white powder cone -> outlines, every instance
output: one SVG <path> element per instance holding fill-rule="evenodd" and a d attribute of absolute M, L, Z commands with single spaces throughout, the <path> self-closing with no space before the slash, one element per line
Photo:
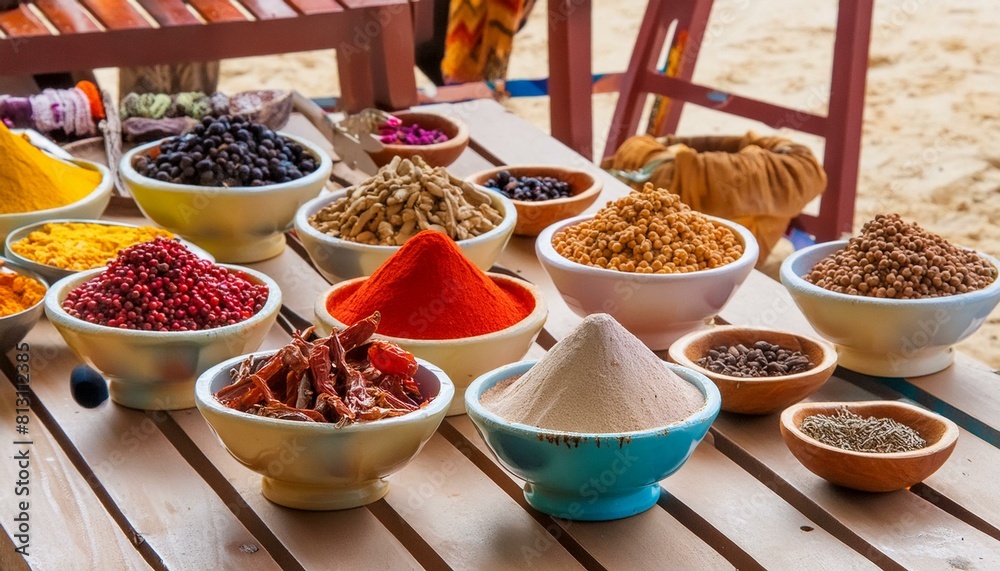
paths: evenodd
<path fill-rule="evenodd" d="M 659 358 L 608 314 L 595 314 L 588 317 L 564 339 L 556 344 L 539 362 L 520 378 L 502 381 L 483 394 L 481 401 L 484 407 L 506 420 L 550 430 L 589 433 L 617 433 L 657 428 L 685 419 L 705 405 L 705 398 L 696 387 L 670 371 Z"/>

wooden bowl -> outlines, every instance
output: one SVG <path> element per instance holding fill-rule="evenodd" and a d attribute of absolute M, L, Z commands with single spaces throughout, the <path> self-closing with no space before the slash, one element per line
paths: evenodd
<path fill-rule="evenodd" d="M 588 208 L 598 197 L 603 187 L 603 183 L 593 175 L 584 171 L 558 166 L 524 165 L 522 166 L 502 166 L 476 173 L 466 178 L 469 182 L 485 186 L 486 182 L 501 171 L 506 170 L 516 177 L 532 176 L 537 177 L 551 177 L 570 183 L 572 193 L 571 197 L 542 201 L 532 201 L 512 200 L 519 216 L 513 234 L 523 236 L 537 236 L 544 228 L 558 221 L 578 215 Z"/>
<path fill-rule="evenodd" d="M 768 414 L 780 410 L 805 398 L 820 388 L 831 376 L 837 364 L 837 355 L 833 344 L 790 333 L 763 328 L 731 326 L 719 326 L 714 328 L 691 333 L 679 339 L 670 346 L 669 357 L 677 363 L 693 369 L 709 377 L 719 389 L 722 396 L 722 410 L 744 414 Z M 816 366 L 810 370 L 790 375 L 762 377 L 738 377 L 716 373 L 697 365 L 696 361 L 706 355 L 710 349 L 723 345 L 731 346 L 741 344 L 750 347 L 759 340 L 805 353 Z"/>
<path fill-rule="evenodd" d="M 426 129 L 438 129 L 449 137 L 445 142 L 428 145 L 407 145 L 391 144 L 383 145 L 383 150 L 376 152 L 370 152 L 369 155 L 378 167 L 386 166 L 396 155 L 402 158 L 411 158 L 416 155 L 420 155 L 431 166 L 447 167 L 455 161 L 468 146 L 469 138 L 469 132 L 466 125 L 454 119 L 437 114 L 431 113 L 401 111 L 392 113 L 401 120 L 404 125 L 411 125 L 415 123 Z"/>
<path fill-rule="evenodd" d="M 810 471 L 831 483 L 861 491 L 884 492 L 907 488 L 926 479 L 943 465 L 954 449 L 959 433 L 958 426 L 946 418 L 913 405 L 894 401 L 868 401 L 864 402 L 843 402 L 803 403 L 791 406 L 782 413 L 780 419 L 780 431 L 789 450 Z M 869 453 L 848 451 L 816 441 L 800 431 L 799 427 L 803 419 L 814 414 L 833 414 L 843 407 L 860 415 L 890 418 L 913 428 L 929 443 L 927 447 L 914 451 L 894 453 Z"/>

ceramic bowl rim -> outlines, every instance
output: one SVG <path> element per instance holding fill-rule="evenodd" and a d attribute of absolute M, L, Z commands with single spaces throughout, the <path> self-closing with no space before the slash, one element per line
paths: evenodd
<path fill-rule="evenodd" d="M 657 281 L 663 283 L 689 281 L 699 281 L 705 278 L 717 277 L 741 270 L 748 265 L 753 268 L 759 256 L 759 247 L 755 239 L 748 229 L 734 222 L 720 218 L 702 214 L 708 219 L 733 231 L 743 242 L 744 250 L 741 256 L 732 262 L 715 268 L 681 273 L 644 274 L 632 272 L 625 272 L 581 264 L 564 257 L 556 251 L 552 244 L 552 240 L 555 233 L 569 226 L 594 218 L 595 214 L 584 214 L 555 222 L 541 231 L 537 239 L 535 249 L 540 261 L 564 271 L 596 277 L 608 278 L 613 277 L 628 281 L 647 283 Z"/>
<path fill-rule="evenodd" d="M 8 257 L 0 256 L 0 261 L 4 262 L 0 266 L 0 272 L 5 273 L 3 269 L 10 269 L 14 273 L 29 277 L 37 281 L 45 287 L 45 293 L 39 301 L 32 305 L 20 311 L 6 315 L 0 317 L 0 322 L 7 319 L 24 314 L 44 304 L 47 297 L 52 288 L 48 281 L 32 269 L 26 267 L 18 261 Z"/>
<path fill-rule="evenodd" d="M 113 220 L 70 218 L 57 218 L 59 219 L 44 220 L 22 226 L 9 233 L 4 241 L 4 253 L 7 258 L 17 262 L 24 266 L 31 264 L 43 267 L 48 271 L 60 271 L 72 275 L 86 270 L 70 270 L 32 260 L 17 253 L 10 246 L 15 242 L 26 237 L 32 232 L 38 230 L 48 224 L 59 224 L 76 223 L 139 228 L 143 225 Z M 174 235 L 174 239 L 181 243 L 199 257 L 215 262 L 215 258 L 210 253 L 198 246 L 182 238 L 174 232 L 166 229 L 150 226 L 155 228 L 167 231 Z"/>
<path fill-rule="evenodd" d="M 44 298 L 46 315 L 52 322 L 86 335 L 111 335 L 117 337 L 152 339 L 175 342 L 200 340 L 206 337 L 223 337 L 241 332 L 247 328 L 258 325 L 278 312 L 282 303 L 282 293 L 277 283 L 263 272 L 241 266 L 225 264 L 215 264 L 233 271 L 239 271 L 268 286 L 268 297 L 263 307 L 255 314 L 243 321 L 229 325 L 192 331 L 153 331 L 117 328 L 91 323 L 73 316 L 64 310 L 61 305 L 70 290 L 102 273 L 107 268 L 97 268 L 80 272 L 64 278 L 55 283 Z"/>
<path fill-rule="evenodd" d="M 107 167 L 99 163 L 85 159 L 75 157 L 68 159 L 61 159 L 86 169 L 98 171 L 102 176 L 101 180 L 93 190 L 83 197 L 71 203 L 57 207 L 34 211 L 0 214 L 0 220 L 14 220 L 18 217 L 27 216 L 46 216 L 55 213 L 60 214 L 67 210 L 97 202 L 110 195 L 112 190 L 113 182 L 110 171 Z"/>
<path fill-rule="evenodd" d="M 791 291 L 796 291 L 813 298 L 821 298 L 854 304 L 890 307 L 905 307 L 936 306 L 957 303 L 961 304 L 978 301 L 1000 295 L 1000 261 L 982 251 L 956 246 L 963 250 L 973 251 L 985 261 L 991 264 L 998 274 L 994 281 L 982 289 L 946 296 L 911 299 L 880 298 L 847 294 L 831 291 L 811 283 L 792 271 L 792 265 L 805 256 L 819 252 L 826 254 L 835 252 L 849 243 L 849 239 L 816 244 L 795 252 L 783 261 L 780 268 L 780 276 L 782 284 Z"/>
<path fill-rule="evenodd" d="M 270 357 L 279 350 L 274 349 L 245 354 L 228 359 L 211 367 L 199 376 L 195 383 L 195 401 L 199 410 L 206 408 L 228 419 L 254 424 L 260 427 L 281 428 L 294 428 L 314 433 L 345 434 L 363 433 L 412 424 L 429 419 L 439 413 L 444 413 L 450 405 L 455 395 L 455 387 L 450 378 L 442 369 L 422 359 L 417 358 L 418 365 L 436 377 L 440 386 L 438 394 L 427 406 L 396 417 L 385 418 L 375 421 L 350 424 L 339 428 L 333 423 L 323 423 L 305 422 L 256 416 L 227 407 L 218 402 L 210 390 L 211 383 L 223 370 L 235 367 L 248 358 L 256 359 Z"/>
<path fill-rule="evenodd" d="M 534 309 L 521 320 L 501 330 L 470 337 L 447 339 L 415 339 L 389 336 L 379 333 L 374 334 L 380 339 L 406 346 L 424 348 L 469 345 L 511 337 L 534 328 L 537 323 L 543 325 L 549 312 L 541 289 L 533 283 L 506 275 L 492 272 L 484 272 L 491 278 L 515 284 L 531 293 L 535 301 Z M 326 308 L 326 302 L 335 291 L 368 280 L 368 275 L 339 282 L 326 289 L 316 301 L 314 311 L 320 321 L 327 321 L 342 329 L 348 326 L 335 318 Z"/>
<path fill-rule="evenodd" d="M 544 429 L 525 424 L 510 422 L 495 414 L 480 403 L 482 393 L 502 381 L 525 373 L 539 361 L 535 360 L 523 360 L 502 366 L 482 374 L 470 384 L 465 393 L 466 410 L 501 429 L 532 440 L 544 437 L 552 437 L 574 439 L 601 440 L 624 439 L 633 440 L 658 436 L 691 428 L 711 418 L 719 413 L 721 408 L 721 394 L 713 382 L 700 372 L 678 365 L 663 361 L 664 366 L 698 389 L 704 397 L 704 405 L 687 417 L 670 424 L 642 430 L 607 433 L 587 433 Z"/>
<path fill-rule="evenodd" d="M 315 240 L 325 245 L 360 252 L 367 252 L 379 251 L 386 253 L 392 253 L 402 247 L 393 245 L 370 245 L 331 236 L 319 231 L 309 223 L 308 218 L 317 211 L 330 203 L 345 196 L 358 185 L 348 187 L 318 196 L 306 202 L 298 209 L 293 220 L 296 230 L 304 233 Z M 503 236 L 514 229 L 517 219 L 516 208 L 510 200 L 496 192 L 484 190 L 489 196 L 497 201 L 492 203 L 495 208 L 498 202 L 503 208 L 503 219 L 496 227 L 482 234 L 467 239 L 454 241 L 460 247 L 478 245 Z"/>
<path fill-rule="evenodd" d="M 119 171 L 123 179 L 128 183 L 142 186 L 157 192 L 164 192 L 180 194 L 217 193 L 224 196 L 236 196 L 245 194 L 262 195 L 303 188 L 327 179 L 332 169 L 332 160 L 328 153 L 324 152 L 319 146 L 304 138 L 277 130 L 277 134 L 302 145 L 318 162 L 314 171 L 300 178 L 286 182 L 266 185 L 258 187 L 246 186 L 222 187 L 181 184 L 161 181 L 141 175 L 131 166 L 132 159 L 139 154 L 148 154 L 149 150 L 158 147 L 163 143 L 178 136 L 167 137 L 138 146 L 123 154 L 119 162 Z"/>
<path fill-rule="evenodd" d="M 744 326 L 729 324 L 689 333 L 676 340 L 668 350 L 669 356 L 681 365 L 700 372 L 711 379 L 732 383 L 760 384 L 782 382 L 791 382 L 814 376 L 828 370 L 832 371 L 836 366 L 838 358 L 835 345 L 827 341 L 787 331 L 763 327 Z M 687 357 L 685 350 L 693 342 L 701 338 L 712 337 L 716 334 L 733 330 L 756 331 L 771 333 L 778 333 L 794 337 L 800 340 L 804 340 L 819 346 L 823 352 L 823 360 L 808 370 L 789 375 L 756 377 L 740 377 L 716 373 L 702 367 L 693 360 Z M 675 355 L 675 347 L 678 347 Z"/>
<path fill-rule="evenodd" d="M 475 181 L 478 179 L 489 178 L 503 170 L 513 171 L 514 170 L 553 169 L 587 176 L 590 180 L 590 184 L 580 192 L 567 197 L 538 201 L 531 201 L 510 199 L 512 203 L 523 208 L 539 207 L 557 205 L 565 205 L 584 201 L 600 194 L 603 189 L 603 182 L 595 175 L 587 171 L 559 165 L 533 164 L 526 165 L 505 165 L 479 171 L 463 178 L 468 182 L 487 189 L 494 193 L 498 191 Z"/>
<path fill-rule="evenodd" d="M 905 402 L 885 400 L 860 401 L 800 402 L 787 407 L 780 415 L 780 424 L 795 438 L 807 446 L 835 453 L 847 457 L 874 460 L 903 460 L 930 456 L 948 448 L 956 442 L 960 433 L 958 426 L 948 418 L 933 412 Z M 937 442 L 920 449 L 904 452 L 882 453 L 850 451 L 823 443 L 808 436 L 800 430 L 799 426 L 793 423 L 792 418 L 799 410 L 822 406 L 852 409 L 866 405 L 879 405 L 917 411 L 925 417 L 945 426 L 945 431 Z"/>
<path fill-rule="evenodd" d="M 420 111 L 404 110 L 391 113 L 400 118 L 432 115 L 451 123 L 456 129 L 456 135 L 443 142 L 424 145 L 385 144 L 380 142 L 383 148 L 381 152 L 390 152 L 394 154 L 405 153 L 409 155 L 443 150 L 467 144 L 469 139 L 469 133 L 468 126 L 463 122 L 443 114 Z"/>

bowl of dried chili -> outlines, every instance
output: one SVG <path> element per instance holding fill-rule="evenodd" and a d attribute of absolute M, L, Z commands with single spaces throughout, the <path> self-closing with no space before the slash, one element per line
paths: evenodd
<path fill-rule="evenodd" d="M 355 508 L 381 499 L 389 490 L 388 477 L 405 466 L 434 434 L 454 396 L 454 386 L 442 370 L 389 344 L 370 338 L 378 318 L 374 315 L 330 336 L 309 342 L 298 335 L 284 348 L 229 359 L 205 372 L 196 383 L 197 406 L 230 454 L 245 466 L 262 475 L 262 494 L 277 504 L 302 510 L 329 510 Z"/>
<path fill-rule="evenodd" d="M 447 236 L 438 232 L 424 231 L 413 237 L 369 277 L 350 280 L 335 285 L 318 298 L 314 308 L 320 329 L 328 332 L 378 310 L 382 318 L 375 337 L 393 343 L 442 368 L 454 382 L 458 395 L 447 414 L 465 414 L 464 393 L 469 384 L 485 371 L 522 359 L 543 327 L 547 314 L 547 307 L 540 290 L 529 282 L 498 273 L 487 273 L 477 268 Z"/>

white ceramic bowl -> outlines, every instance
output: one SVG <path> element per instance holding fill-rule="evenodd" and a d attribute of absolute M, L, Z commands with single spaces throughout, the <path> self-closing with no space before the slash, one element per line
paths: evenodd
<path fill-rule="evenodd" d="M 759 255 L 759 248 L 751 233 L 741 225 L 715 217 L 706 216 L 715 223 L 729 228 L 739 236 L 744 248 L 742 257 L 722 267 L 688 273 L 666 274 L 637 274 L 589 266 L 572 261 L 557 253 L 552 244 L 553 236 L 563 228 L 591 219 L 593 215 L 583 215 L 556 223 L 543 230 L 536 242 L 536 252 L 539 260 L 565 301 L 574 312 L 581 316 L 602 312 L 609 314 L 653 350 L 667 349 L 675 340 L 690 332 L 705 328 L 728 302 L 753 269 Z"/>
<path fill-rule="evenodd" d="M 281 305 L 281 292 L 278 285 L 265 274 L 242 267 L 224 266 L 244 273 L 253 281 L 266 284 L 270 291 L 263 309 L 250 318 L 237 324 L 199 331 L 164 332 L 121 329 L 89 323 L 68 314 L 61 305 L 71 290 L 103 272 L 103 268 L 81 272 L 61 280 L 51 287 L 44 302 L 46 315 L 78 357 L 107 377 L 110 382 L 110 397 L 117 403 L 132 408 L 150 410 L 174 410 L 194 407 L 194 383 L 200 374 L 218 362 L 256 350 L 275 321 Z"/>
<path fill-rule="evenodd" d="M 48 220 L 22 227 L 9 234 L 5 241 L 5 253 L 8 258 L 16 262 L 21 266 L 34 271 L 53 283 L 67 276 L 76 274 L 80 270 L 69 270 L 51 265 L 40 263 L 20 255 L 12 250 L 12 245 L 26 237 L 32 232 L 39 230 L 46 224 L 73 223 L 98 224 L 109 226 L 119 226 L 136 228 L 140 225 L 123 223 L 114 221 L 87 219 L 57 219 Z M 214 257 L 203 249 L 187 241 L 179 240 L 186 247 L 199 257 L 215 262 Z"/>
<path fill-rule="evenodd" d="M 0 355 L 4 354 L 16 345 L 23 339 L 39 320 L 43 312 L 43 299 L 32 306 L 20 312 L 0 317 Z M 0 258 L 4 262 L 0 269 L 0 273 L 15 273 L 35 279 L 48 289 L 49 285 L 41 275 L 24 267 L 13 261 Z"/>
<path fill-rule="evenodd" d="M 535 300 L 535 308 L 530 314 L 519 322 L 503 330 L 473 337 L 439 340 L 409 339 L 377 334 L 373 337 L 395 343 L 418 357 L 434 364 L 444 370 L 455 385 L 457 395 L 448 412 L 448 416 L 465 414 L 465 391 L 474 380 L 487 371 L 520 360 L 525 355 L 544 325 L 548 313 L 544 298 L 537 287 L 527 282 L 499 274 L 489 273 L 494 280 L 510 282 L 522 286 L 532 294 Z M 326 336 L 334 329 L 341 330 L 348 326 L 331 315 L 327 308 L 327 299 L 340 289 L 352 287 L 367 278 L 358 278 L 336 284 L 317 299 L 315 306 L 318 329 Z"/>
<path fill-rule="evenodd" d="M 311 173 L 294 181 L 257 187 L 233 187 L 229 188 L 174 184 L 142 176 L 131 165 L 134 156 L 148 153 L 161 144 L 163 140 L 140 146 L 124 154 L 120 164 L 120 173 L 141 211 L 151 220 L 207 250 L 221 262 L 246 263 L 272 258 L 282 252 L 285 245 L 284 232 L 289 229 L 298 207 L 319 193 L 329 177 L 332 167 L 331 158 L 318 147 L 303 139 L 284 133 L 279 134 L 300 144 L 316 159 L 317 169 Z"/>
<path fill-rule="evenodd" d="M 316 267 L 330 283 L 370 275 L 401 247 L 399 246 L 367 245 L 326 235 L 312 226 L 307 219 L 332 202 L 347 195 L 354 187 L 349 187 L 311 200 L 301 207 L 295 217 L 296 233 Z M 466 257 L 482 270 L 488 270 L 497 259 L 513 233 L 517 218 L 516 210 L 512 202 L 498 193 L 482 189 L 491 197 L 492 205 L 505 217 L 497 227 L 476 237 L 456 242 Z"/>
<path fill-rule="evenodd" d="M 907 377 L 931 374 L 947 368 L 954 360 L 953 345 L 968 337 L 980 327 L 1000 300 L 1000 278 L 982 290 L 944 297 L 905 300 L 855 296 L 829 291 L 802 279 L 820 259 L 846 246 L 847 240 L 819 244 L 803 249 L 786 258 L 780 269 L 781 280 L 804 315 L 817 333 L 837 346 L 840 365 L 860 373 L 886 377 Z M 995 258 L 979 252 L 980 256 L 995 267 L 1000 268 Z"/>
<path fill-rule="evenodd" d="M 4 240 L 8 234 L 21 227 L 38 222 L 56 219 L 75 218 L 99 218 L 102 214 L 110 201 L 113 185 L 113 181 L 109 171 L 105 166 L 87 160 L 74 158 L 68 161 L 90 170 L 94 170 L 100 172 L 102 176 L 101 182 L 90 194 L 75 202 L 61 207 L 24 213 L 0 214 L 0 241 Z"/>
<path fill-rule="evenodd" d="M 414 378 L 423 391 L 436 396 L 425 407 L 401 416 L 337 428 L 334 424 L 294 421 L 260 417 L 225 407 L 214 398 L 214 393 L 231 383 L 230 371 L 241 363 L 245 357 L 237 357 L 216 365 L 201 375 L 196 384 L 197 406 L 229 453 L 241 463 L 262 476 L 262 493 L 270 500 L 283 506 L 308 510 L 328 510 L 353 508 L 377 501 L 389 491 L 386 477 L 404 467 L 434 434 L 454 396 L 454 388 L 447 376 L 437 367 L 422 361 Z M 274 351 L 254 353 L 253 358 L 264 358 L 273 355 Z"/>

